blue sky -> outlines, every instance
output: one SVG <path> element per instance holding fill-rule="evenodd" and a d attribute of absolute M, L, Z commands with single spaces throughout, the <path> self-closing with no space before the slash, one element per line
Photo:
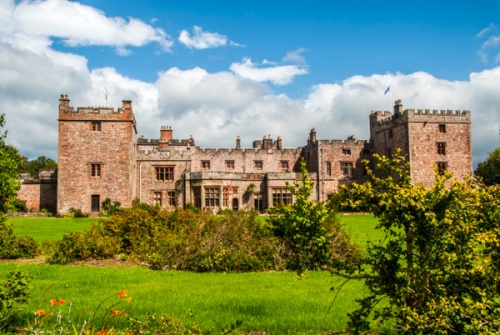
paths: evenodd
<path fill-rule="evenodd" d="M 57 158 L 57 99 L 62 92 L 69 95 L 73 106 L 106 105 L 118 107 L 123 99 L 133 99 L 139 133 L 148 138 L 158 138 L 160 125 L 172 125 L 175 137 L 186 138 L 192 135 L 201 147 L 233 147 L 236 136 L 242 136 L 242 146 L 250 147 L 252 141 L 268 134 L 283 137 L 284 146 L 291 147 L 305 144 L 309 130 L 316 127 L 320 139 L 342 139 L 353 134 L 360 139 L 368 139 L 368 117 L 371 110 L 389 110 L 393 100 L 402 99 L 405 108 L 440 109 L 466 109 L 472 111 L 474 160 L 476 164 L 486 158 L 488 153 L 499 145 L 500 67 L 500 1 L 247 1 L 143 1 L 121 0 L 66 1 L 62 0 L 32 1 L 0 0 L 0 98 L 3 102 L 0 112 L 7 115 L 8 140 L 30 158 L 42 155 Z M 391 94 L 383 95 L 390 83 Z"/>

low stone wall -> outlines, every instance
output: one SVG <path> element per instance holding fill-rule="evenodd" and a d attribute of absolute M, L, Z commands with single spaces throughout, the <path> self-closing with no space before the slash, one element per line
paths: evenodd
<path fill-rule="evenodd" d="M 19 200 L 26 201 L 26 206 L 29 211 L 34 212 L 39 212 L 44 209 L 55 214 L 57 206 L 57 183 L 39 183 L 22 183 L 17 195 Z"/>

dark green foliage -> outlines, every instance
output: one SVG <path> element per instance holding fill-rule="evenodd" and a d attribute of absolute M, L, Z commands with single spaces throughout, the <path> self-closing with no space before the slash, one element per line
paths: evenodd
<path fill-rule="evenodd" d="M 385 240 L 369 243 L 366 251 L 365 264 L 356 278 L 363 278 L 370 294 L 359 301 L 359 308 L 350 315 L 350 327 L 357 333 L 370 332 L 372 316 L 382 323 L 391 322 L 394 332 L 404 334 L 491 334 L 500 332 L 500 299 L 498 289 L 500 266 L 500 186 L 482 187 L 470 180 L 463 182 L 451 181 L 451 176 L 447 174 L 441 176 L 436 173 L 436 180 L 433 188 L 427 189 L 421 185 L 413 185 L 408 172 L 409 166 L 403 157 L 397 155 L 391 159 L 379 156 L 377 169 L 380 174 L 376 175 L 369 171 L 370 181 L 362 185 L 354 184 L 343 200 L 354 207 L 369 204 L 371 212 L 380 219 L 377 228 L 385 232 Z M 383 300 L 383 307 L 376 307 Z"/>
<path fill-rule="evenodd" d="M 32 258 L 36 256 L 38 252 L 38 244 L 32 237 L 28 236 L 16 237 L 12 226 L 6 223 L 4 218 L 0 216 L 0 259 L 9 259 L 28 258 Z"/>
<path fill-rule="evenodd" d="M 481 178 L 483 182 L 487 185 L 491 185 L 500 184 L 500 147 L 499 147 L 489 154 L 488 158 L 483 162 L 479 163 L 476 171 L 476 175 Z"/>
<path fill-rule="evenodd" d="M 81 209 L 71 207 L 65 217 L 78 218 L 85 218 L 89 216 L 89 214 L 88 213 L 84 213 Z"/>
<path fill-rule="evenodd" d="M 20 271 L 14 271 L 10 273 L 5 282 L 0 283 L 0 332 L 3 332 L 18 312 L 22 310 L 24 304 L 28 302 L 30 295 L 29 291 L 30 289 L 31 277 L 28 275 Z"/>
<path fill-rule="evenodd" d="M 295 182 L 294 186 L 287 186 L 294 198 L 294 203 L 289 206 L 280 206 L 270 210 L 270 223 L 274 233 L 284 243 L 288 268 L 296 271 L 300 274 L 306 270 L 316 270 L 326 266 L 345 269 L 356 267 L 360 260 L 360 248 L 350 242 L 350 237 L 345 231 L 336 216 L 336 212 L 322 203 L 308 200 L 313 191 L 314 183 L 308 179 L 304 161 L 302 161 L 302 179 L 300 184 Z"/>
<path fill-rule="evenodd" d="M 256 271 L 283 268 L 282 257 L 277 239 L 273 237 L 269 229 L 262 225 L 254 213 L 242 213 L 224 212 L 223 215 L 216 216 L 179 209 L 171 212 L 162 210 L 160 208 L 134 202 L 133 208 L 123 210 L 107 219 L 101 220 L 100 224 L 92 227 L 91 231 L 74 233 L 64 236 L 63 240 L 54 244 L 49 261 L 53 263 L 64 263 L 92 258 L 99 259 L 108 258 L 118 254 L 124 254 L 147 264 L 153 269 L 179 269 L 197 271 Z"/>
<path fill-rule="evenodd" d="M 110 258 L 119 253 L 120 249 L 116 239 L 111 236 L 103 234 L 102 228 L 97 225 L 93 225 L 89 231 L 79 231 L 64 235 L 62 240 L 55 242 L 50 248 L 50 256 L 46 261 L 53 264 L 66 264 L 75 261 L 93 259 L 105 259 Z"/>
<path fill-rule="evenodd" d="M 101 214 L 105 216 L 109 216 L 118 213 L 120 210 L 121 202 L 117 201 L 112 202 L 110 198 L 106 198 L 101 204 L 102 212 Z"/>

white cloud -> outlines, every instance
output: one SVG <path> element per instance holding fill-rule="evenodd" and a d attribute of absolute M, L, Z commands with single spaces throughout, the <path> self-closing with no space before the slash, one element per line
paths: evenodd
<path fill-rule="evenodd" d="M 46 44 L 50 44 L 49 38 L 61 38 L 67 46 L 85 46 L 96 45 L 114 47 L 122 49 L 127 46 L 139 47 L 151 43 L 158 43 L 163 50 L 168 51 L 173 43 L 166 33 L 161 29 L 153 27 L 135 18 L 124 19 L 119 17 L 108 17 L 102 12 L 92 7 L 73 2 L 62 0 L 30 1 L 23 1 L 16 5 L 11 1 L 5 1 L 1 2 L 0 19 L 4 24 L 0 24 L 1 29 L 0 36 L 4 38 L 9 36 L 11 40 L 19 36 L 28 35 L 32 41 L 36 42 L 42 40 Z"/>
<path fill-rule="evenodd" d="M 226 36 L 215 33 L 207 32 L 203 31 L 201 27 L 197 26 L 193 26 L 193 36 L 186 30 L 182 30 L 178 39 L 184 45 L 189 48 L 200 49 L 216 48 L 217 47 L 224 46 L 229 42 Z"/>
<path fill-rule="evenodd" d="M 476 38 L 481 38 L 493 30 L 497 29 L 496 28 L 496 26 L 492 23 L 490 23 L 487 27 L 483 29 L 478 33 L 476 34 Z"/>
<path fill-rule="evenodd" d="M 271 66 L 261 66 L 252 62 L 250 58 L 244 58 L 241 63 L 232 63 L 230 67 L 231 70 L 243 78 L 250 79 L 259 82 L 264 82 L 269 81 L 276 85 L 285 85 L 291 83 L 294 77 L 298 75 L 308 74 L 307 69 L 295 65 Z M 267 61 L 264 61 L 262 65 L 275 65 Z"/>
<path fill-rule="evenodd" d="M 299 49 L 291 51 L 288 52 L 283 59 L 284 62 L 289 62 L 299 64 L 306 64 L 305 58 L 304 58 L 302 54 L 307 51 L 305 48 L 299 48 Z"/>
<path fill-rule="evenodd" d="M 274 138 L 282 135 L 284 147 L 304 146 L 310 129 L 315 127 L 320 139 L 342 139 L 354 134 L 359 139 L 369 139 L 369 120 L 370 110 L 390 110 L 394 99 L 402 99 L 405 108 L 426 109 L 468 109 L 472 111 L 472 140 L 475 164 L 481 161 L 498 145 L 498 135 L 500 96 L 500 66 L 472 74 L 468 80 L 450 81 L 437 78 L 426 72 L 386 74 L 374 74 L 370 76 L 353 76 L 336 83 L 317 83 L 304 99 L 293 99 L 283 94 L 275 94 L 265 81 L 280 85 L 293 81 L 294 76 L 307 73 L 307 69 L 297 66 L 281 66 L 275 63 L 255 64 L 249 59 L 233 64 L 230 71 L 211 73 L 199 67 L 183 70 L 174 67 L 160 72 L 155 82 L 145 82 L 124 76 L 112 67 L 89 70 L 86 57 L 53 50 L 45 32 L 37 37 L 32 30 L 22 28 L 19 20 L 14 20 L 12 14 L 17 7 L 13 1 L 0 0 L 0 90 L 1 112 L 6 114 L 9 143 L 14 144 L 23 154 L 32 158 L 43 155 L 57 159 L 57 116 L 58 96 L 63 93 L 68 94 L 73 106 L 101 106 L 120 107 L 122 99 L 132 99 L 139 132 L 147 138 L 158 138 L 160 125 L 172 125 L 175 138 L 187 138 L 192 134 L 200 147 L 234 148 L 236 136 L 240 135 L 242 147 L 250 147 L 253 140 L 260 139 L 269 133 Z M 39 5 L 43 2 L 22 2 L 23 6 Z M 391 83 L 391 94 L 383 95 L 388 83 Z"/>

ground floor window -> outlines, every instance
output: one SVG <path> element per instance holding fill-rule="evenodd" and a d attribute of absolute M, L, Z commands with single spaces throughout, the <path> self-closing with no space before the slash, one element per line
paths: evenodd
<path fill-rule="evenodd" d="M 161 206 L 162 204 L 162 192 L 154 192 L 153 195 L 153 205 L 158 206 L 156 205 Z"/>
<path fill-rule="evenodd" d="M 170 206 L 176 206 L 175 195 L 175 191 L 168 191 L 167 194 L 167 205 Z"/>
<path fill-rule="evenodd" d="M 220 188 L 218 187 L 206 187 L 205 190 L 205 206 L 208 207 L 219 207 L 220 205 Z"/>
<path fill-rule="evenodd" d="M 201 187 L 194 187 L 193 190 L 193 198 L 194 206 L 197 208 L 201 208 Z"/>
<path fill-rule="evenodd" d="M 100 210 L 100 195 L 91 195 L 91 211 L 94 212 L 99 212 Z"/>
<path fill-rule="evenodd" d="M 254 209 L 259 212 L 261 212 L 264 210 L 264 206 L 263 195 L 260 193 L 255 193 L 253 194 L 254 198 Z"/>
<path fill-rule="evenodd" d="M 285 205 L 292 204 L 292 195 L 289 189 L 285 188 L 274 188 L 272 190 L 273 206 L 277 206 L 277 205 L 281 204 Z"/>
<path fill-rule="evenodd" d="M 230 187 L 224 187 L 223 190 L 223 206 L 225 207 L 229 207 L 229 198 L 232 193 L 232 188 Z"/>
<path fill-rule="evenodd" d="M 443 175 L 444 173 L 447 169 L 447 163 L 445 162 L 437 162 L 437 170 L 439 175 Z"/>

